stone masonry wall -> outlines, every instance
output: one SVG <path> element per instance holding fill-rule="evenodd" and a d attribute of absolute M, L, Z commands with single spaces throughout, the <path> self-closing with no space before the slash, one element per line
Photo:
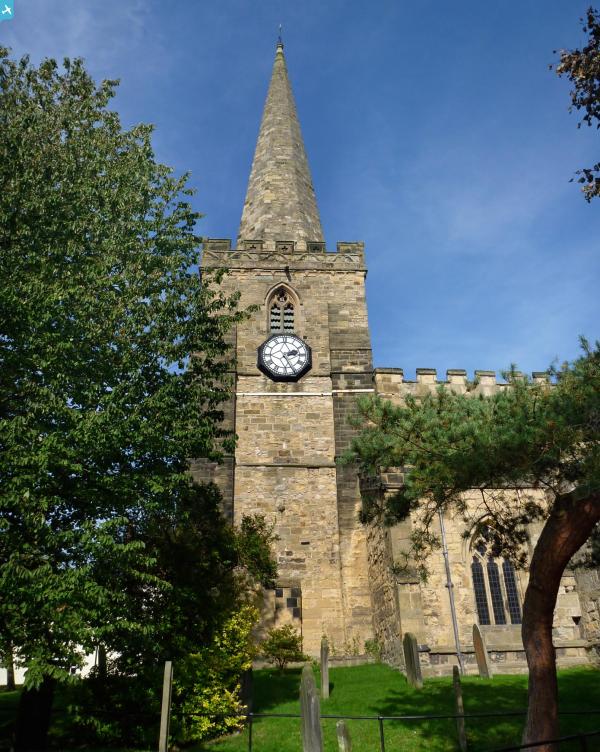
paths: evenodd
<path fill-rule="evenodd" d="M 397 590 L 390 563 L 392 562 L 388 531 L 379 525 L 371 524 L 368 528 L 367 544 L 368 548 L 368 571 L 371 590 L 373 614 L 374 636 L 381 647 L 383 661 L 399 668 L 404 666 L 402 643 L 402 635 L 401 614 L 397 596 Z"/>
<path fill-rule="evenodd" d="M 369 555 L 370 575 L 377 598 L 374 597 L 375 632 L 385 641 L 389 641 L 389 652 L 394 653 L 396 637 L 392 626 L 395 620 L 401 631 L 413 631 L 421 647 L 423 662 L 430 672 L 436 673 L 456 661 L 450 606 L 444 563 L 441 551 L 434 551 L 428 562 L 429 575 L 426 583 L 411 575 L 410 567 L 403 571 L 411 524 L 410 520 L 385 530 L 386 545 L 379 539 L 382 534 L 369 531 Z M 585 652 L 590 646 L 582 631 L 596 619 L 599 590 L 593 576 L 578 583 L 573 572 L 566 572 L 562 580 L 555 613 L 554 637 L 560 664 L 586 662 Z M 461 645 L 470 666 L 473 649 L 471 633 L 472 625 L 478 621 L 471 575 L 472 552 L 464 520 L 460 517 L 447 514 L 444 519 Z M 418 369 L 416 382 L 404 382 L 402 369 L 376 369 L 375 374 L 376 393 L 399 404 L 407 393 L 418 396 L 436 388 L 438 384 L 435 371 L 431 369 Z M 503 664 L 505 670 L 521 670 L 524 659 L 519 624 L 481 626 L 495 661 Z M 479 383 L 472 393 L 492 394 L 493 390 L 507 388 L 502 384 L 497 384 L 493 372 L 477 372 Z M 467 387 L 465 371 L 448 371 L 445 387 L 465 393 Z M 482 515 L 480 494 L 465 495 L 474 519 Z M 521 605 L 528 580 L 527 571 L 517 571 L 515 576 Z M 383 493 L 391 493 L 402 480 L 391 475 L 381 477 Z M 531 552 L 541 531 L 538 523 L 531 528 Z M 589 616 L 582 615 L 581 600 L 586 585 L 589 591 L 584 598 L 589 605 Z M 394 564 L 401 565 L 394 570 L 395 589 L 391 587 L 391 569 Z M 433 531 L 439 535 L 439 526 L 436 522 Z"/>
<path fill-rule="evenodd" d="M 342 281 L 343 289 L 328 306 L 328 320 L 335 435 L 335 452 L 337 461 L 346 452 L 356 431 L 350 424 L 350 417 L 355 414 L 357 397 L 373 392 L 372 375 L 372 358 L 365 297 L 364 278 L 357 276 L 351 280 L 346 276 Z M 366 530 L 359 520 L 362 503 L 356 467 L 337 464 L 337 496 L 340 539 L 340 557 L 344 608 L 348 616 L 347 640 L 343 653 L 363 652 L 365 641 L 373 636 L 372 602 L 368 575 Z"/>
<path fill-rule="evenodd" d="M 336 464 L 349 439 L 344 423 L 360 390 L 373 391 L 370 346 L 364 289 L 364 258 L 361 244 L 338 244 L 338 253 L 289 250 L 265 251 L 252 249 L 230 251 L 228 241 L 211 241 L 206 244 L 202 268 L 226 266 L 230 269 L 222 285 L 224 292 L 241 292 L 240 307 L 259 306 L 257 310 L 236 328 L 236 353 L 235 428 L 238 438 L 233 475 L 233 518 L 238 521 L 243 514 L 260 513 L 273 522 L 278 540 L 275 546 L 279 569 L 278 590 L 265 596 L 265 622 L 282 623 L 286 619 L 299 617 L 306 651 L 317 656 L 322 635 L 326 634 L 339 653 L 361 652 L 373 629 L 368 579 L 365 532 L 358 519 L 361 502 L 355 469 Z M 295 299 L 295 331 L 312 349 L 312 370 L 297 382 L 274 382 L 257 369 L 257 348 L 269 335 L 267 305 L 269 295 L 283 284 Z M 277 592 L 285 593 L 284 601 L 277 601 Z"/>
<path fill-rule="evenodd" d="M 597 569 L 583 568 L 575 569 L 573 576 L 575 581 L 573 584 L 578 594 L 581 605 L 581 619 L 580 624 L 581 636 L 591 644 L 590 657 L 596 664 L 600 663 L 600 573 Z"/>

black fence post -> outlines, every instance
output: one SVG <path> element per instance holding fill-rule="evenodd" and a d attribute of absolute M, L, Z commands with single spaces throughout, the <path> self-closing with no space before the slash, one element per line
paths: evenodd
<path fill-rule="evenodd" d="M 586 736 L 582 735 L 580 735 L 579 739 L 582 752 L 587 752 L 588 750 L 587 741 Z"/>
<path fill-rule="evenodd" d="M 253 746 L 252 731 L 253 733 L 253 714 L 251 711 L 248 715 L 249 720 L 248 739 L 248 752 L 252 752 Z"/>
<path fill-rule="evenodd" d="M 380 746 L 381 752 L 385 752 L 385 742 L 384 733 L 383 718 L 382 716 L 378 716 L 379 727 L 380 741 Z"/>

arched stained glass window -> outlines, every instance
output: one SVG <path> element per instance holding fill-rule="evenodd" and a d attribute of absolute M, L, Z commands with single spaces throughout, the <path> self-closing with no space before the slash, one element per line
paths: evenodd
<path fill-rule="evenodd" d="M 482 625 L 490 625 L 490 617 L 486 589 L 482 564 L 478 558 L 474 556 L 471 566 L 472 577 L 475 594 L 475 599 L 479 622 Z"/>
<path fill-rule="evenodd" d="M 504 558 L 502 566 L 510 619 L 512 624 L 522 624 L 521 610 L 515 572 L 513 564 L 508 560 Z"/>
<path fill-rule="evenodd" d="M 496 559 L 492 554 L 489 548 L 484 542 L 480 542 L 473 556 L 471 570 L 476 607 L 479 623 L 483 625 L 497 624 L 504 625 L 508 623 L 507 616 L 512 624 L 520 624 L 522 620 L 517 576 L 513 564 L 507 559 Z"/>
<path fill-rule="evenodd" d="M 487 562 L 487 571 L 495 624 L 506 624 L 506 616 L 504 606 L 504 601 L 500 581 L 498 565 L 494 559 L 489 558 Z"/>
<path fill-rule="evenodd" d="M 276 290 L 271 297 L 269 305 L 269 328 L 271 332 L 285 332 L 292 333 L 295 329 L 295 317 L 294 304 L 289 293 L 284 286 Z"/>

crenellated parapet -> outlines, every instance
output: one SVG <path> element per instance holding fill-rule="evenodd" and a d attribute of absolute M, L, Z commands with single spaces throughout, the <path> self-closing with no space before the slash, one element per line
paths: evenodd
<path fill-rule="evenodd" d="M 336 251 L 327 251 L 324 242 L 306 243 L 306 249 L 302 249 L 293 241 L 280 241 L 248 240 L 241 241 L 241 248 L 231 249 L 231 239 L 204 239 L 201 266 L 205 268 L 225 268 L 235 270 L 242 269 L 253 270 L 267 269 L 271 271 L 279 269 L 284 272 L 319 270 L 328 270 L 346 272 L 366 272 L 364 242 L 338 242 Z"/>
<path fill-rule="evenodd" d="M 475 370 L 471 380 L 468 376 L 467 371 L 463 369 L 448 369 L 445 374 L 446 378 L 439 381 L 436 369 L 428 368 L 416 368 L 416 380 L 405 380 L 403 368 L 376 368 L 373 372 L 373 378 L 376 393 L 381 396 L 394 402 L 400 400 L 409 393 L 415 396 L 422 396 L 428 392 L 433 393 L 438 387 L 442 386 L 458 393 L 469 393 L 475 395 L 489 396 L 507 388 L 509 384 L 499 379 L 495 371 L 483 370 Z M 532 375 L 533 382 L 548 382 L 549 377 L 547 372 L 534 371 Z"/>

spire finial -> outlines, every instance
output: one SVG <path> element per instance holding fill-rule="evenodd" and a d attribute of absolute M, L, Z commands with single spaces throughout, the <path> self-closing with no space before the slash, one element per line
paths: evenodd
<path fill-rule="evenodd" d="M 277 48 L 279 48 L 283 49 L 284 45 L 283 46 L 282 35 L 282 24 L 279 24 L 279 31 L 277 44 Z"/>

